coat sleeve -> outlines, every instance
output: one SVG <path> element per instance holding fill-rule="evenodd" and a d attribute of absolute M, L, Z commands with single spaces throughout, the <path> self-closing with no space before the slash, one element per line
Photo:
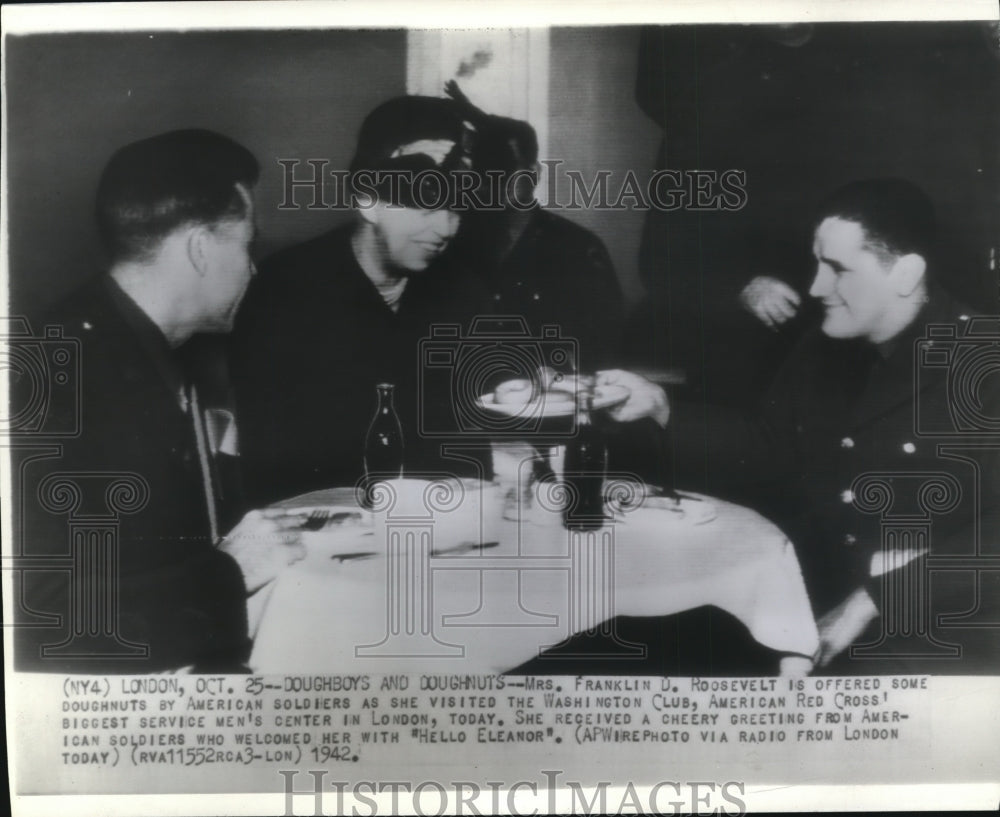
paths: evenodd
<path fill-rule="evenodd" d="M 756 410 L 700 403 L 678 402 L 672 406 L 667 445 L 677 482 L 738 501 L 752 502 L 794 474 L 798 460 L 796 436 L 796 393 L 801 380 L 802 357 L 793 355 L 779 373 Z"/>
<path fill-rule="evenodd" d="M 190 666 L 237 671 L 247 656 L 246 593 L 241 572 L 234 559 L 212 547 L 199 482 L 190 478 L 189 460 L 170 420 L 177 407 L 165 405 L 141 382 L 131 392 L 123 386 L 118 369 L 104 365 L 111 354 L 102 346 L 84 345 L 85 377 L 81 391 L 82 431 L 78 437 L 60 440 L 61 455 L 29 463 L 18 472 L 16 490 L 25 500 L 15 521 L 19 548 L 32 567 L 19 572 L 15 617 L 18 666 L 31 671 L 145 673 Z M 110 483 L 119 476 L 143 481 L 133 509 L 109 505 Z M 31 626 L 40 616 L 49 617 L 45 626 Z M 73 408 L 53 405 L 54 413 Z"/>

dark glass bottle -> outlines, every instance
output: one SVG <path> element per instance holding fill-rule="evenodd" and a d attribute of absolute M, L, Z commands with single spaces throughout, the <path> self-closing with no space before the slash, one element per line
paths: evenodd
<path fill-rule="evenodd" d="M 376 481 L 402 477 L 404 446 L 401 425 L 393 404 L 394 384 L 380 383 L 376 385 L 377 397 L 377 408 L 365 437 L 364 458 L 365 475 L 364 486 L 364 504 L 371 505 L 370 491 Z"/>
<path fill-rule="evenodd" d="M 566 504 L 563 511 L 564 526 L 573 530 L 587 530 L 599 528 L 605 523 L 603 488 L 607 470 L 607 443 L 602 429 L 592 421 L 592 398 L 589 393 L 580 395 L 576 436 L 567 442 L 564 463 L 564 479 L 569 489 Z"/>

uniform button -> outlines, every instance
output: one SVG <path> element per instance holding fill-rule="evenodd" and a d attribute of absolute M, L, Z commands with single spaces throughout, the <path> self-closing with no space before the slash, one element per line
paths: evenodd
<path fill-rule="evenodd" d="M 916 450 L 916 446 L 911 442 L 907 442 L 902 445 L 902 450 L 907 454 L 913 454 Z"/>
<path fill-rule="evenodd" d="M 841 448 L 849 449 L 854 447 L 855 444 L 852 438 L 846 437 L 841 440 L 840 444 Z"/>
<path fill-rule="evenodd" d="M 494 300 L 497 301 L 501 300 L 501 295 L 498 293 L 494 295 Z"/>
<path fill-rule="evenodd" d="M 857 539 L 855 535 L 848 533 L 850 534 L 846 534 L 843 541 L 846 546 L 852 546 L 856 543 Z"/>
<path fill-rule="evenodd" d="M 846 489 L 840 493 L 842 502 L 847 503 L 852 503 L 854 499 L 854 495 L 852 490 Z"/>
<path fill-rule="evenodd" d="M 89 321 L 83 321 L 82 326 L 83 330 L 90 330 L 94 327 L 93 326 Z"/>
<path fill-rule="evenodd" d="M 539 293 L 534 293 L 532 297 L 534 301 L 536 301 L 540 300 L 540 296 Z"/>

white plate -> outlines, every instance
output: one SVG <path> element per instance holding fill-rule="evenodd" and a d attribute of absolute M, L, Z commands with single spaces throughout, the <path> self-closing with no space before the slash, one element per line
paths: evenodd
<path fill-rule="evenodd" d="M 574 399 L 547 399 L 547 395 L 554 392 L 545 392 L 541 399 L 523 403 L 496 403 L 494 393 L 487 393 L 478 398 L 477 403 L 478 407 L 511 417 L 562 417 L 574 415 L 576 408 Z M 609 408 L 619 405 L 629 398 L 630 392 L 626 387 L 618 385 L 601 385 L 594 388 L 593 409 L 598 410 Z M 564 395 L 568 392 L 557 391 L 557 394 Z"/>

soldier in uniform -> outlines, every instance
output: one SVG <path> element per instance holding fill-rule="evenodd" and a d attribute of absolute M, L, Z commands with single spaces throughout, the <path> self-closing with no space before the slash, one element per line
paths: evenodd
<path fill-rule="evenodd" d="M 290 562 L 304 555 L 299 541 L 302 518 L 279 511 L 251 511 L 229 534 L 221 527 L 206 425 L 195 386 L 177 352 L 197 332 L 229 332 L 237 306 L 255 270 L 250 253 L 256 230 L 252 189 L 258 177 L 258 162 L 246 148 L 221 135 L 206 130 L 181 130 L 155 136 L 123 147 L 108 161 L 97 194 L 98 225 L 111 260 L 109 268 L 43 314 L 37 325 L 56 328 L 79 343 L 81 379 L 74 395 L 62 393 L 49 410 L 63 418 L 79 411 L 79 435 L 58 441 L 61 451 L 35 485 L 22 485 L 25 514 L 20 526 L 22 552 L 36 569 L 24 572 L 17 633 L 19 667 L 39 671 L 144 673 L 191 667 L 203 671 L 237 671 L 248 656 L 247 593 L 258 590 Z M 86 526 L 112 525 L 116 533 L 114 544 L 105 533 L 85 533 Z M 69 539 L 74 566 L 67 570 L 66 552 Z M 49 617 L 45 623 L 30 619 L 29 611 Z"/>
<path fill-rule="evenodd" d="M 806 295 L 811 273 L 809 211 L 800 205 L 812 190 L 832 190 L 844 181 L 885 174 L 909 178 L 931 194 L 949 242 L 946 288 L 966 301 L 992 310 L 997 284 L 984 262 L 996 240 L 1000 179 L 996 146 L 1000 129 L 1000 62 L 981 22 L 938 25 L 896 23 L 752 26 L 650 26 L 641 32 L 635 101 L 664 131 L 655 168 L 738 169 L 746 173 L 747 202 L 737 212 L 686 207 L 648 212 L 640 246 L 639 275 L 649 295 L 629 324 L 630 343 L 643 364 L 680 366 L 688 372 L 687 396 L 747 408 L 759 397 L 815 316 Z"/>
<path fill-rule="evenodd" d="M 995 437 L 1000 408 L 1000 382 L 988 351 L 997 334 L 983 336 L 980 321 L 937 286 L 944 267 L 935 256 L 933 209 L 921 190 L 898 178 L 855 182 L 834 193 L 819 210 L 812 244 L 817 266 L 810 293 L 824 308 L 821 327 L 803 337 L 768 391 L 759 411 L 749 415 L 722 409 L 712 412 L 705 435 L 690 432 L 688 405 L 670 405 L 661 389 L 626 371 L 604 372 L 600 379 L 629 385 L 632 399 L 614 413 L 619 421 L 651 416 L 667 427 L 678 473 L 701 460 L 717 478 L 712 491 L 753 504 L 783 527 L 796 547 L 820 631 L 817 667 L 828 673 L 971 672 L 987 670 L 997 654 L 999 625 L 996 562 L 1000 516 L 1000 448 Z"/>

